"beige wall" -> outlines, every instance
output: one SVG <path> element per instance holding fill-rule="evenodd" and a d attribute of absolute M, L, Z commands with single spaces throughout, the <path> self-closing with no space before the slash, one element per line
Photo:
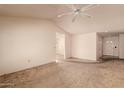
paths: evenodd
<path fill-rule="evenodd" d="M 72 57 L 72 52 L 71 54 L 72 50 L 72 46 L 71 42 L 72 38 L 71 39 L 72 36 L 73 35 L 67 32 L 59 26 L 59 25 L 52 21 L 53 23 L 54 24 L 55 24 L 58 29 L 59 30 L 55 30 L 59 33 L 64 34 L 65 38 L 65 45 L 64 43 L 65 47 L 64 56 L 65 59 L 68 58 Z"/>
<path fill-rule="evenodd" d="M 119 37 L 119 58 L 124 59 L 124 34 L 120 34 Z"/>
<path fill-rule="evenodd" d="M 54 24 L 49 21 L 45 20 L 33 19 L 10 17 L 0 17 L 0 75 L 9 73 L 21 70 L 32 67 L 37 66 L 48 63 L 54 61 L 55 61 L 55 33 L 58 29 L 59 30 Z"/>
<path fill-rule="evenodd" d="M 65 34 L 57 32 L 56 33 L 56 54 L 63 55 L 64 57 L 65 53 Z"/>
<path fill-rule="evenodd" d="M 72 37 L 72 57 L 80 58 L 83 59 L 96 60 L 96 33 L 90 33 L 86 34 L 74 35 Z"/>
<path fill-rule="evenodd" d="M 97 42 L 97 48 L 96 53 L 97 51 L 97 60 L 101 59 L 99 58 L 102 57 L 103 53 L 103 37 L 97 33 L 97 39 L 96 44 Z"/>
<path fill-rule="evenodd" d="M 68 33 L 66 33 L 65 36 L 65 58 L 69 58 L 72 57 L 72 35 Z"/>

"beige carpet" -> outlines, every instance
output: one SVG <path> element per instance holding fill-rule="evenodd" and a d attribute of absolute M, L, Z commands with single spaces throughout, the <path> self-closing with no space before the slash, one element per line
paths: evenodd
<path fill-rule="evenodd" d="M 91 64 L 71 62 L 67 62 L 53 63 L 47 65 L 41 66 L 26 70 L 18 72 L 0 77 L 0 87 L 21 87 L 27 87 L 31 88 L 31 87 L 36 88 L 49 87 L 56 88 L 60 87 L 59 88 L 65 87 L 66 88 L 80 88 L 93 87 L 97 88 L 98 87 L 124 87 L 124 61 L 120 60 L 116 60 L 112 61 L 108 61 L 103 63 L 97 64 L 99 63 Z"/>

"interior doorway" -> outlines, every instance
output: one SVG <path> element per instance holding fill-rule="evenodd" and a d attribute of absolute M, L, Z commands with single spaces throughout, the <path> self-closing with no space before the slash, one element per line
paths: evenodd
<path fill-rule="evenodd" d="M 56 32 L 56 61 L 62 60 L 65 59 L 65 34 L 64 34 L 60 32 Z"/>
<path fill-rule="evenodd" d="M 98 43 L 97 48 L 98 46 L 97 52 L 98 50 L 97 54 L 98 60 L 101 59 L 107 60 L 108 59 L 119 59 L 119 33 L 117 32 L 101 32 L 99 33 L 98 34 L 98 40 L 97 41 Z"/>

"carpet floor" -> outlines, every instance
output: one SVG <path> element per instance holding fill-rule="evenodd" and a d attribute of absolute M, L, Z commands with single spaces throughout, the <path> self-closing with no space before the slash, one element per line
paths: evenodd
<path fill-rule="evenodd" d="M 40 66 L 29 69 L 6 75 L 1 76 L 0 79 L 0 87 L 19 88 L 104 88 L 119 87 L 124 87 L 124 61 L 122 60 L 111 60 L 101 63 L 87 63 L 89 64 L 78 62 L 66 62 L 52 63 L 45 65 Z"/>

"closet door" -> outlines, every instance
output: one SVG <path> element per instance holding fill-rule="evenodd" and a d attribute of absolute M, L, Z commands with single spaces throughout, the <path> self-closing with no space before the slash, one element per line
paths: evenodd
<path fill-rule="evenodd" d="M 112 36 L 113 46 L 113 56 L 118 57 L 119 57 L 119 40 L 118 36 L 114 36 L 113 38 Z"/>
<path fill-rule="evenodd" d="M 113 56 L 113 42 L 111 37 L 104 37 L 103 40 L 103 55 Z"/>

